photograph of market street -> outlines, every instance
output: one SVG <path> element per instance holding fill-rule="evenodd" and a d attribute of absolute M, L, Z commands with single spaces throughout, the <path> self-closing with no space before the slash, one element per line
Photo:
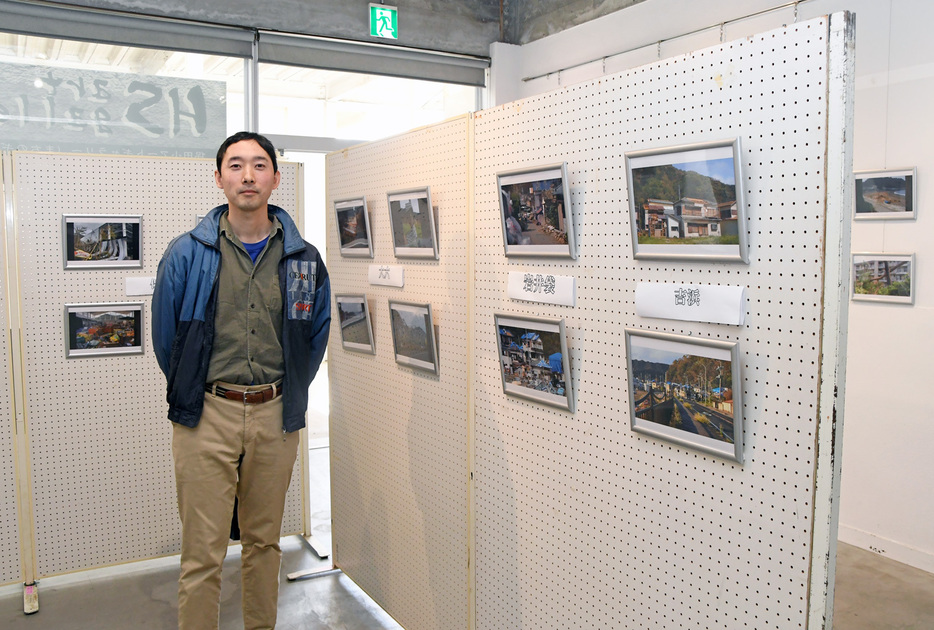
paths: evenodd
<path fill-rule="evenodd" d="M 731 362 L 661 349 L 653 339 L 651 347 L 639 344 L 643 339 L 631 337 L 632 392 L 635 413 L 638 418 L 727 443 L 733 443 L 734 428 Z"/>
<path fill-rule="evenodd" d="M 501 194 L 503 198 L 506 225 L 507 243 L 511 245 L 559 245 L 568 243 L 566 220 L 566 209 L 561 177 L 552 179 L 501 185 Z"/>

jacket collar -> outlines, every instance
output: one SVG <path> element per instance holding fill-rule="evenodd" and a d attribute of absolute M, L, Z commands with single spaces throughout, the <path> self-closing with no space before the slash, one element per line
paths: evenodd
<path fill-rule="evenodd" d="M 213 248 L 218 247 L 219 229 L 219 219 L 228 208 L 227 203 L 213 208 L 205 217 L 190 233 L 192 237 Z M 287 212 L 277 206 L 269 205 L 269 210 L 279 221 L 282 226 L 283 232 L 284 253 L 288 255 L 304 249 L 305 243 L 296 225 Z"/>

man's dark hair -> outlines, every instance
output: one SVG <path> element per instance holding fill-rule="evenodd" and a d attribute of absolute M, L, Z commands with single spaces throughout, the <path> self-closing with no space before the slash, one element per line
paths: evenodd
<path fill-rule="evenodd" d="M 230 136 L 219 147 L 216 158 L 216 165 L 219 172 L 221 171 L 222 162 L 228 148 L 235 143 L 246 140 L 252 140 L 258 143 L 270 157 L 275 172 L 278 172 L 278 167 L 275 148 L 271 141 L 264 136 L 257 133 L 245 131 L 241 131 Z"/>

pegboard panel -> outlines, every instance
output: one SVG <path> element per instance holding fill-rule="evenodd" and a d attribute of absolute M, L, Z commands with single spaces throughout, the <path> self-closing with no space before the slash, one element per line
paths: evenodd
<path fill-rule="evenodd" d="M 476 627 L 480 630 L 524 628 L 806 628 L 807 624 L 814 503 L 824 280 L 825 220 L 840 208 L 827 209 L 825 180 L 827 144 L 829 20 L 825 18 L 726 43 L 475 114 L 475 423 Z M 629 151 L 741 137 L 743 182 L 748 214 L 749 264 L 633 260 L 624 154 Z M 631 431 L 624 327 L 740 343 L 745 453 L 743 465 Z M 566 161 L 578 251 L 577 261 L 505 258 L 496 185 L 497 172 Z M 494 313 L 565 319 L 577 411 L 572 414 L 503 394 L 494 323 Z M 746 286 L 748 293 L 746 324 L 739 327 L 642 318 L 635 315 L 634 289 L 639 282 Z M 578 279 L 576 308 L 509 300 L 506 289 L 509 271 L 568 275 Z"/>
<path fill-rule="evenodd" d="M 15 448 L 15 422 L 11 395 L 12 391 L 10 356 L 7 288 L 6 241 L 6 221 L 1 221 L 0 226 L 0 299 L 0 331 L 5 331 L 0 337 L 0 483 L 0 584 L 20 581 L 22 577 L 18 517 L 18 501 Z M 0 207 L 5 207 L 8 197 L 12 191 L 8 159 L 0 160 Z"/>
<path fill-rule="evenodd" d="M 227 200 L 214 184 L 213 160 L 53 154 L 18 152 L 14 154 L 15 198 L 23 327 L 25 396 L 30 445 L 38 576 L 42 576 L 176 553 L 181 549 L 171 449 L 171 427 L 165 401 L 165 379 L 156 362 L 151 340 L 151 296 L 126 296 L 126 277 L 155 277 L 159 260 L 171 239 L 195 226 L 196 216 Z M 62 214 L 142 214 L 142 269 L 63 269 Z M 143 302 L 143 355 L 65 359 L 64 307 L 67 303 Z M 293 533 L 302 531 L 302 474 L 298 459 L 289 491 L 283 532 Z M 282 182 L 269 201 L 291 211 L 299 207 L 297 165 L 281 164 Z"/>
<path fill-rule="evenodd" d="M 366 293 L 375 341 L 375 356 L 342 350 L 335 306 L 329 354 L 331 401 L 331 471 L 334 562 L 408 630 L 464 629 L 468 618 L 467 514 L 468 334 L 468 200 L 467 195 L 469 118 L 462 117 L 391 138 L 327 155 L 328 199 L 328 263 L 333 293 Z M 438 212 L 439 260 L 395 259 L 393 252 L 387 195 L 389 191 L 430 186 L 431 199 Z M 432 304 L 439 348 L 439 376 L 395 364 L 388 303 L 389 299 Z M 374 259 L 340 257 L 332 202 L 365 195 L 374 245 Z M 406 284 L 402 289 L 368 284 L 368 269 L 370 264 L 403 266 Z"/>

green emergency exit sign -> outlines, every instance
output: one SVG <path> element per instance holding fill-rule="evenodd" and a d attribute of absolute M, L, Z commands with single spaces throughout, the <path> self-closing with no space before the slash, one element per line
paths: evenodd
<path fill-rule="evenodd" d="M 380 4 L 371 3 L 369 6 L 370 12 L 370 36 L 392 39 L 398 39 L 398 31 L 397 8 Z"/>

